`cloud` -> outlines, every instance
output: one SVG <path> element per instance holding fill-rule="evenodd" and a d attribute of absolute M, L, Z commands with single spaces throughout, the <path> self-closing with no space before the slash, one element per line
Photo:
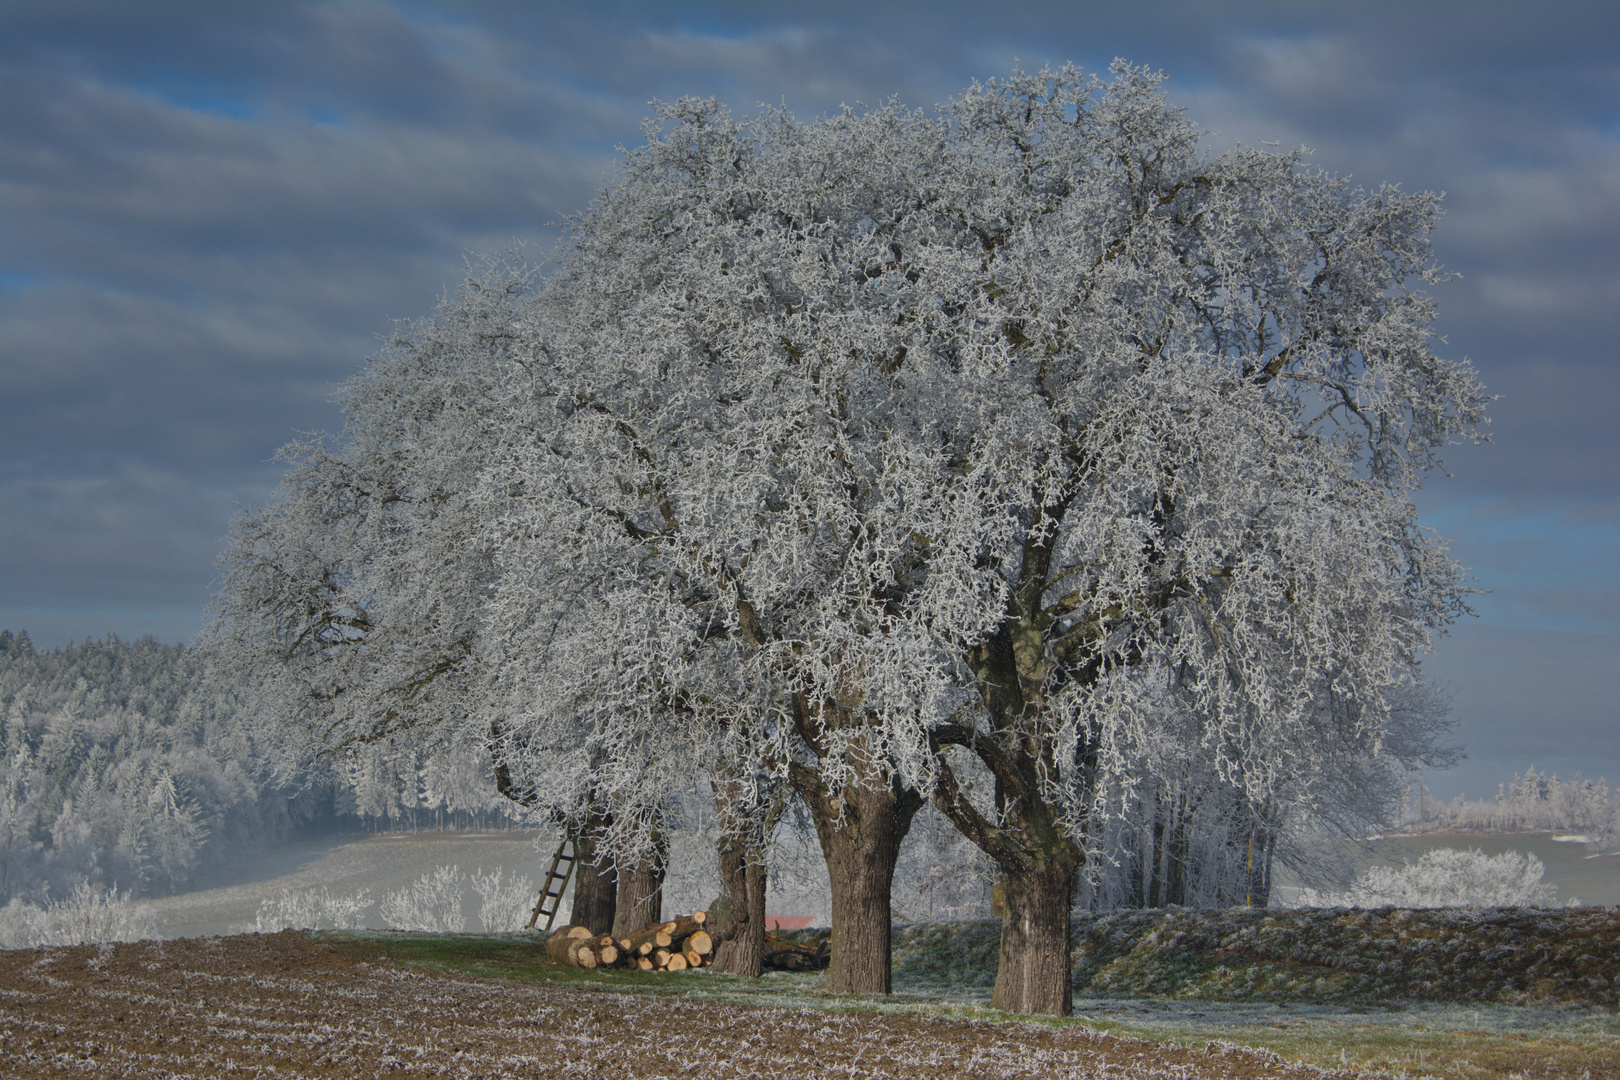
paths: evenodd
<path fill-rule="evenodd" d="M 1537 753 L 1548 748 L 1620 781 L 1620 766 L 1590 752 L 1615 745 L 1612 678 L 1620 536 L 1616 423 L 1620 383 L 1613 329 L 1620 269 L 1620 149 L 1613 106 L 1620 89 L 1620 42 L 1605 4 L 1495 4 L 1487 20 L 1469 3 L 1028 3 L 998 10 L 967 3 L 740 3 L 604 5 L 441 3 L 117 3 L 41 0 L 0 9 L 0 524 L 0 621 L 21 618 L 45 645 L 113 630 L 185 636 L 209 591 L 218 539 L 238 506 L 268 499 L 278 475 L 269 457 L 298 431 L 340 426 L 333 393 L 400 318 L 422 317 L 460 276 L 465 253 L 554 237 L 545 224 L 583 207 L 616 165 L 615 145 L 637 145 L 649 99 L 717 95 L 739 114 L 778 101 L 805 119 L 857 102 L 933 107 L 977 79 L 1073 60 L 1100 71 L 1117 55 L 1168 72 L 1171 99 L 1229 143 L 1310 144 L 1323 169 L 1448 193 L 1436 255 L 1461 278 L 1437 290 L 1446 355 L 1472 357 L 1494 393 L 1494 446 L 1450 448 L 1451 477 L 1431 477 L 1422 506 L 1487 588 L 1480 619 L 1443 642 L 1434 666 L 1456 691 L 1478 796 L 1526 764 L 1569 769 Z"/>
<path fill-rule="evenodd" d="M 125 461 L 104 472 L 62 478 L 9 468 L 0 477 L 0 543 L 12 564 L 0 594 L 0 608 L 48 610 L 56 606 L 145 610 L 171 617 L 200 612 L 206 600 L 216 543 L 234 508 L 244 502 L 263 502 L 277 480 L 272 470 L 224 472 L 201 478 L 193 471 L 157 471 Z M 103 631 L 81 629 L 77 636 Z"/>

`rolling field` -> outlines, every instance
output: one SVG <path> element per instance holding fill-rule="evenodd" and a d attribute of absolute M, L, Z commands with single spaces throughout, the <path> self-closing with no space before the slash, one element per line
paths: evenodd
<path fill-rule="evenodd" d="M 333 894 L 350 894 L 365 888 L 375 902 L 391 890 L 401 889 L 439 865 L 458 865 L 463 871 L 504 869 L 508 875 L 524 874 L 538 882 L 544 873 L 556 841 L 543 837 L 544 856 L 538 851 L 533 831 L 399 833 L 295 842 L 277 846 L 227 885 L 147 901 L 171 938 L 230 934 L 252 926 L 262 900 L 284 889 L 328 888 Z M 470 894 L 463 909 L 476 913 L 477 896 Z"/>
<path fill-rule="evenodd" d="M 897 931 L 895 997 L 854 1001 L 820 995 L 816 975 L 773 974 L 756 982 L 703 973 L 680 976 L 561 971 L 542 958 L 527 935 L 351 933 L 257 935 L 0 954 L 0 1076 L 217 1076 L 224 1065 L 251 1075 L 372 1076 L 386 1068 L 442 1076 L 855 1076 L 1424 1076 L 1512 1080 L 1516 1077 L 1620 1078 L 1620 1021 L 1610 1000 L 1620 981 L 1592 1002 L 1522 994 L 1510 1005 L 1482 991 L 1471 1001 L 1402 999 L 1401 979 L 1307 971 L 1312 956 L 1243 960 L 1212 937 L 1210 955 L 1140 947 L 1142 913 L 1127 913 L 1077 951 L 1076 1018 L 1065 1022 L 1011 1020 L 987 1008 L 994 963 L 994 928 L 959 923 Z M 540 876 L 551 849 L 516 833 L 400 834 L 292 845 L 272 853 L 231 885 L 151 902 L 174 938 L 221 934 L 252 922 L 261 898 L 283 888 L 369 889 L 374 899 L 443 864 Z M 1548 835 L 1387 837 L 1376 850 L 1395 863 L 1436 847 L 1528 850 L 1542 858 L 1562 895 L 1601 900 L 1620 868 Z M 1471 962 L 1425 930 L 1440 979 L 1456 982 Z"/>
<path fill-rule="evenodd" d="M 1203 1078 L 1438 1077 L 1465 1080 L 1620 1079 L 1620 1021 L 1608 1010 L 1464 1005 L 1383 1007 L 1218 1002 L 1169 998 L 1078 998 L 1076 1017 L 1067 1021 L 1011 1019 L 969 999 L 929 994 L 920 984 L 887 1000 L 832 998 L 817 993 L 815 975 L 774 974 L 753 981 L 695 971 L 678 975 L 556 968 L 526 934 L 288 933 L 0 952 L 0 1074 L 20 1080 L 66 1077 L 372 1077 L 392 1073 L 443 1077 L 824 1078 Z"/>
<path fill-rule="evenodd" d="M 362 940 L 323 943 L 300 933 L 0 952 L 0 1063 L 14 1080 L 75 1077 L 373 1077 L 386 1074 L 447 1077 L 794 1078 L 972 1078 L 1139 1078 L 1143 1080 L 1297 1080 L 1358 1075 L 1354 1069 L 1317 1069 L 1264 1052 L 1212 1044 L 1198 1049 L 1164 1046 L 1066 1025 L 993 1022 L 917 1012 L 834 1011 L 697 1000 L 665 994 L 624 992 L 608 980 L 566 983 L 493 979 L 397 962 L 386 945 Z M 530 944 L 527 968 L 541 969 Z"/>

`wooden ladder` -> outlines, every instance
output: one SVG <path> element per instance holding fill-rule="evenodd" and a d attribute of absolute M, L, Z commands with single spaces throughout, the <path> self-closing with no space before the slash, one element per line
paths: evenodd
<path fill-rule="evenodd" d="M 550 866 L 539 898 L 532 912 L 528 925 L 528 929 L 534 929 L 541 915 L 545 915 L 545 932 L 550 930 L 560 906 L 561 899 L 573 871 L 575 859 L 575 850 L 572 838 L 565 838 L 559 846 Z M 548 900 L 552 905 L 547 908 Z M 563 865 L 563 869 L 559 870 L 559 865 Z"/>

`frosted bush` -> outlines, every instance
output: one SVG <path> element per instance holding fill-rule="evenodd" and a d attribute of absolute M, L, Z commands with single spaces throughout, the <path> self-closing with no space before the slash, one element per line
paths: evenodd
<path fill-rule="evenodd" d="M 322 888 L 322 916 L 333 928 L 344 929 L 363 928 L 365 911 L 370 904 L 369 890 L 362 889 L 351 895 L 334 897 L 328 896 Z"/>
<path fill-rule="evenodd" d="M 1466 851 L 1442 847 L 1424 855 L 1415 863 L 1405 863 L 1401 868 L 1371 867 L 1344 893 L 1322 893 L 1308 889 L 1301 892 L 1299 906 L 1402 907 L 1406 908 L 1532 906 L 1557 906 L 1556 885 L 1541 883 L 1545 867 L 1535 855 L 1515 851 L 1488 857 L 1479 850 Z"/>
<path fill-rule="evenodd" d="M 389 893 L 380 904 L 379 913 L 383 920 L 395 929 L 438 932 L 463 930 L 462 893 L 464 878 L 457 866 L 440 866 L 405 889 Z"/>
<path fill-rule="evenodd" d="M 350 929 L 363 927 L 365 910 L 370 904 L 369 891 L 364 889 L 347 896 L 334 896 L 323 886 L 318 889 L 293 890 L 284 887 L 277 896 L 262 901 L 255 922 L 249 929 L 259 933 L 272 933 L 286 929 Z"/>
<path fill-rule="evenodd" d="M 504 868 L 498 868 L 491 874 L 485 874 L 481 868 L 472 874 L 471 882 L 481 899 L 479 918 L 484 932 L 499 932 L 520 930 L 526 926 L 537 892 L 535 884 L 528 876 L 520 874 L 504 880 Z"/>
<path fill-rule="evenodd" d="M 15 948 L 85 944 L 114 941 L 131 941 L 162 938 L 162 926 L 148 906 L 129 902 L 127 892 L 121 893 L 115 888 L 104 891 L 82 881 L 65 899 L 47 901 L 43 907 L 13 900 L 0 910 L 0 947 Z"/>

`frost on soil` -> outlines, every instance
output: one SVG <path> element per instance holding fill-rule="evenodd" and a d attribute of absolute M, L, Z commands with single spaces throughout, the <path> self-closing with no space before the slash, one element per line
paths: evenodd
<path fill-rule="evenodd" d="M 850 1013 L 708 1004 L 587 987 L 480 980 L 449 973 L 373 965 L 293 931 L 277 934 L 0 953 L 0 1059 L 14 1080 L 75 1076 L 374 1076 L 391 1071 L 446 1077 L 564 1076 L 752 1078 L 758 1077 L 1031 1078 L 1302 1078 L 1334 1075 L 1262 1052 L 1218 1044 L 1189 1050 L 1063 1028 L 898 1014 Z"/>

